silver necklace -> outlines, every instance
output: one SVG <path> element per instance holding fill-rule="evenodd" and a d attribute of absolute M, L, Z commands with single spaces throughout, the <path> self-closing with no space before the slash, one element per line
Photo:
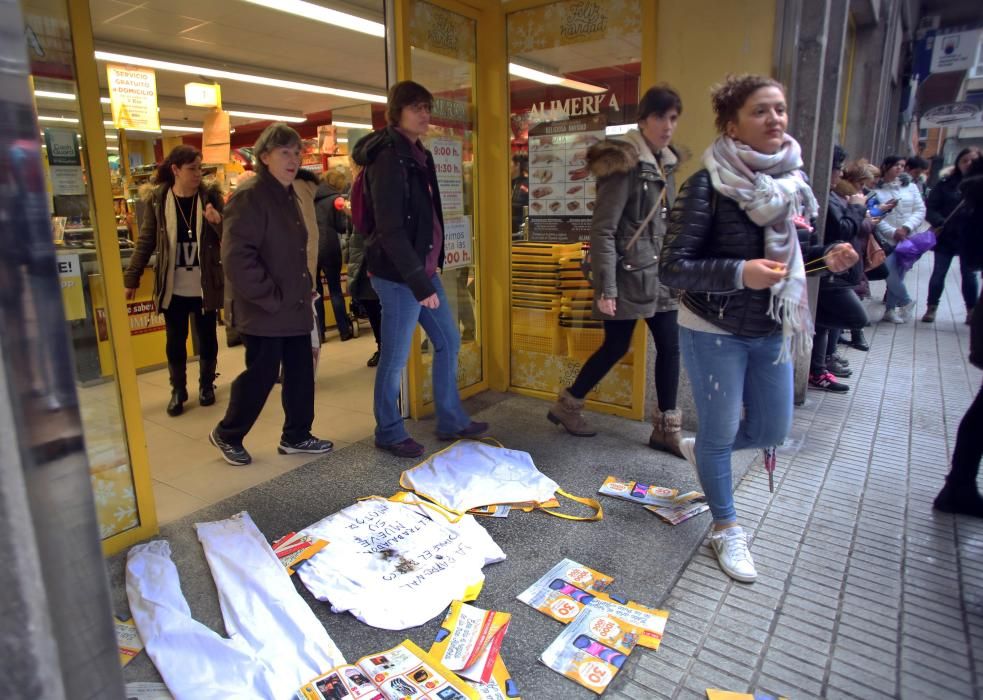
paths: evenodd
<path fill-rule="evenodd" d="M 180 203 L 176 201 L 175 204 L 185 224 L 189 236 L 193 239 L 194 235 L 193 227 L 188 218 L 184 213 Z M 195 209 L 197 201 L 197 197 L 193 196 L 192 201 L 192 205 L 190 215 L 191 220 L 195 220 Z M 175 199 L 179 198 L 175 193 Z"/>

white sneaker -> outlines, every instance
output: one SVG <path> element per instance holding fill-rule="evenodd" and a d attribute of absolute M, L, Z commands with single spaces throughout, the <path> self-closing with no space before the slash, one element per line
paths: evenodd
<path fill-rule="evenodd" d="M 886 310 L 883 316 L 882 321 L 889 322 L 897 324 L 902 324 L 906 322 L 898 310 L 894 308 Z"/>
<path fill-rule="evenodd" d="M 721 569 L 729 576 L 737 581 L 749 583 L 756 581 L 757 573 L 749 550 L 748 537 L 741 526 L 735 526 L 711 533 L 710 543 L 716 555 Z"/>
<path fill-rule="evenodd" d="M 912 299 L 908 304 L 898 307 L 897 312 L 903 322 L 908 322 L 912 320 L 915 312 L 916 302 Z"/>
<path fill-rule="evenodd" d="M 680 450 L 685 458 L 696 470 L 697 464 L 695 452 L 695 438 L 691 437 L 685 437 L 681 439 L 679 444 Z"/>

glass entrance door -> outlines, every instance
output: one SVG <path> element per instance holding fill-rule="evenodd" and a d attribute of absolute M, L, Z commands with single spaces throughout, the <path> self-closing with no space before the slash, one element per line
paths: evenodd
<path fill-rule="evenodd" d="M 475 72 L 476 67 L 478 15 L 470 16 L 443 7 L 439 2 L 412 0 L 408 4 L 407 26 L 410 46 L 409 77 L 428 88 L 434 96 L 430 133 L 425 143 L 435 160 L 445 223 L 445 261 L 441 276 L 453 317 L 457 320 L 462 342 L 458 368 L 458 385 L 463 397 L 486 388 L 483 362 L 480 307 L 481 289 L 478 261 L 478 235 L 475 180 L 477 114 L 475 107 L 477 103 Z M 411 415 L 418 416 L 432 411 L 433 389 L 431 380 L 432 350 L 419 330 L 409 367 Z"/>

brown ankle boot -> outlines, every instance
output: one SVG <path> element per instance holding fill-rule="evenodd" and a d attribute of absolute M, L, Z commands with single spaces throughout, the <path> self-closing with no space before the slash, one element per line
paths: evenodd
<path fill-rule="evenodd" d="M 928 305 L 925 313 L 922 318 L 922 322 L 930 323 L 935 321 L 937 312 L 937 305 Z"/>
<path fill-rule="evenodd" d="M 651 448 L 668 452 L 679 457 L 685 458 L 680 449 L 682 418 L 681 410 L 675 409 L 664 412 L 656 409 L 652 419 L 653 429 L 648 443 Z"/>
<path fill-rule="evenodd" d="M 584 399 L 578 399 L 571 395 L 567 389 L 562 389 L 556 402 L 547 414 L 547 418 L 556 425 L 562 425 L 570 435 L 581 437 L 591 437 L 596 435 L 596 431 L 592 429 L 583 416 Z"/>

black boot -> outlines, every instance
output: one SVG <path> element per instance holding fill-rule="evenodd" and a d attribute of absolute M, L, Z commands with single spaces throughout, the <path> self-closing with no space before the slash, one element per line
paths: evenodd
<path fill-rule="evenodd" d="M 933 502 L 933 506 L 936 510 L 947 513 L 968 515 L 983 518 L 983 498 L 977 490 L 975 482 L 960 484 L 955 483 L 947 479 L 946 483 Z"/>
<path fill-rule="evenodd" d="M 209 361 L 199 360 L 200 379 L 199 380 L 199 405 L 204 406 L 209 406 L 214 404 L 216 400 L 214 383 L 216 376 L 216 360 Z"/>
<path fill-rule="evenodd" d="M 169 365 L 168 367 L 172 389 L 171 398 L 166 410 L 167 414 L 173 417 L 182 414 L 183 410 L 183 402 L 188 401 L 188 395 L 186 385 L 186 366 Z"/>
<path fill-rule="evenodd" d="M 869 351 L 869 345 L 862 329 L 853 329 L 851 332 L 851 339 L 849 343 L 849 346 L 864 352 Z"/>

